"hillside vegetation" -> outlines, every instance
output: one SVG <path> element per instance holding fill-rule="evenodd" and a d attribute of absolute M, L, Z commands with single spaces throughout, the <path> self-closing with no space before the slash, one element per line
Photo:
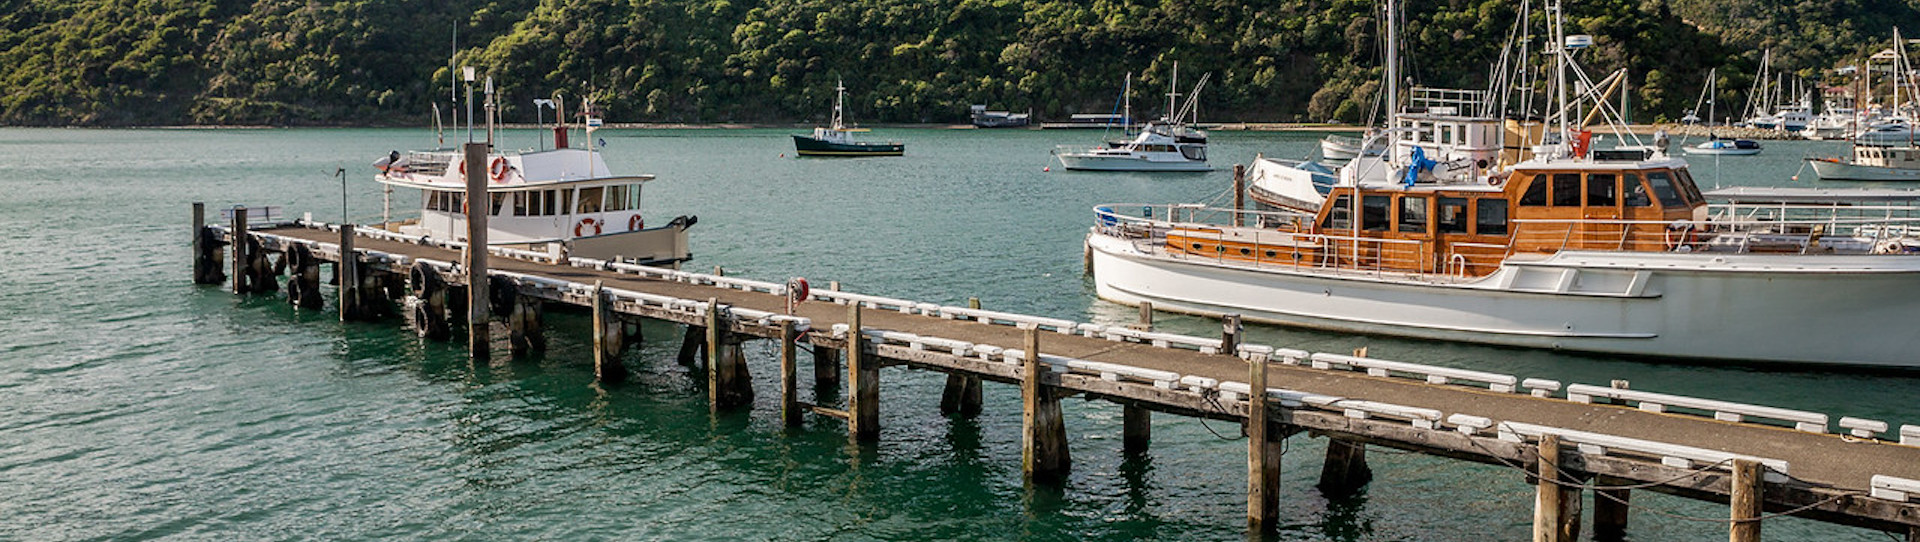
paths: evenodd
<path fill-rule="evenodd" d="M 0 0 L 0 123 L 11 125 L 146 125 L 159 124 L 386 125 L 431 123 L 433 105 L 448 106 L 449 56 L 495 78 L 508 121 L 532 121 L 532 99 L 560 92 L 573 104 L 590 95 L 613 122 L 792 122 L 824 119 L 836 80 L 849 87 L 849 115 L 859 122 L 957 122 L 972 102 L 1032 112 L 1042 118 L 1112 110 L 1123 76 L 1133 72 L 1137 114 L 1160 114 L 1173 64 L 1179 61 L 1183 87 L 1211 72 L 1200 113 L 1207 121 L 1365 121 L 1379 88 L 1381 4 L 1371 0 L 351 0 Z M 1677 118 L 1692 106 L 1708 68 L 1720 67 L 1722 103 L 1740 103 L 1764 46 L 1776 48 L 1777 69 L 1812 79 L 1886 45 L 1896 23 L 1920 34 L 1918 0 L 1575 0 L 1567 4 L 1570 31 L 1595 35 L 1597 46 L 1581 55 L 1595 78 L 1622 67 L 1629 69 L 1634 119 Z M 1498 0 L 1413 1 L 1404 6 L 1408 78 L 1423 85 L 1479 89 L 1512 29 L 1518 3 Z"/>

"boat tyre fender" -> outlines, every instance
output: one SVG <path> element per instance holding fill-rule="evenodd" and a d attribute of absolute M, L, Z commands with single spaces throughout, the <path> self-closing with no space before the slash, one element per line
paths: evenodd
<path fill-rule="evenodd" d="M 640 215 L 637 214 L 630 217 L 628 227 L 628 231 L 638 231 L 645 228 L 644 218 Z"/>
<path fill-rule="evenodd" d="M 1695 227 L 1692 223 L 1682 220 L 1676 220 L 1665 228 L 1665 246 L 1667 250 L 1677 252 L 1689 252 L 1693 251 L 1692 240 Z"/>
<path fill-rule="evenodd" d="M 593 218 L 582 218 L 576 225 L 573 232 L 575 237 L 583 237 L 590 236 L 585 232 L 592 231 L 591 236 L 597 236 L 602 234 L 602 226 L 601 222 Z"/>
<path fill-rule="evenodd" d="M 502 156 L 498 156 L 493 158 L 489 164 L 489 175 L 492 181 L 497 183 L 504 182 L 510 169 L 509 164 L 506 158 Z"/>

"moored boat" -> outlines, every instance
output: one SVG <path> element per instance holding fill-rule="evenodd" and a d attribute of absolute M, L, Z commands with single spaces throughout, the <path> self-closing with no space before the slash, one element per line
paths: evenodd
<path fill-rule="evenodd" d="M 1251 321 L 1353 332 L 1638 356 L 1883 367 L 1920 367 L 1920 334 L 1911 331 L 1911 315 L 1920 313 L 1920 240 L 1920 205 L 1839 195 L 1747 196 L 1727 203 L 1710 203 L 1697 187 L 1684 160 L 1668 155 L 1662 143 L 1595 149 L 1593 135 L 1562 115 L 1553 130 L 1510 124 L 1498 131 L 1470 106 L 1489 97 L 1462 93 L 1457 119 L 1389 130 L 1396 143 L 1381 159 L 1346 165 L 1321 205 L 1309 210 L 1248 211 L 1191 205 L 1108 204 L 1097 207 L 1085 245 L 1098 297 L 1114 302 L 1203 315 L 1237 314 Z M 1555 21 L 1555 72 L 1569 73 L 1571 49 L 1591 41 L 1563 35 Z M 1435 159 L 1422 156 L 1439 149 L 1437 136 L 1454 142 L 1453 154 Z M 1555 110 L 1574 110 L 1563 94 Z M 1522 139 L 1520 146 L 1501 140 L 1502 133 Z"/>
<path fill-rule="evenodd" d="M 643 185 L 656 179 L 653 175 L 614 173 L 597 149 L 569 147 L 567 126 L 563 123 L 554 129 L 555 148 L 516 152 L 490 150 L 483 163 L 468 165 L 461 149 L 453 148 L 391 153 L 373 163 L 377 172 L 373 180 L 388 186 L 420 190 L 422 204 L 419 218 L 380 224 L 382 228 L 405 234 L 465 242 L 468 216 L 474 205 L 467 201 L 467 176 L 471 168 L 486 176 L 489 201 L 479 205 L 487 214 L 488 245 L 672 268 L 691 258 L 687 230 L 698 221 L 694 216 L 681 216 L 649 224 L 641 210 Z M 588 116 L 588 142 L 600 119 Z"/>
<path fill-rule="evenodd" d="M 1920 181 L 1920 147 L 1908 146 L 1879 146 L 1857 145 L 1852 148 L 1852 155 L 1846 159 L 1831 157 L 1806 157 L 1806 162 L 1821 180 L 1870 181 Z"/>
<path fill-rule="evenodd" d="M 1059 147 L 1053 152 L 1064 168 L 1072 170 L 1159 172 L 1199 172 L 1212 170 L 1207 163 L 1207 133 L 1197 128 L 1197 99 L 1211 75 L 1203 76 L 1195 86 L 1184 104 L 1178 103 L 1177 81 L 1178 63 L 1174 67 L 1173 86 L 1168 95 L 1168 111 L 1165 117 L 1148 123 L 1130 140 L 1108 142 L 1106 146 L 1091 148 Z M 1130 74 L 1127 83 L 1123 86 L 1122 101 L 1130 109 L 1127 96 L 1130 85 Z"/>
<path fill-rule="evenodd" d="M 851 134 L 867 130 L 848 127 L 844 122 L 844 84 L 837 84 L 831 125 L 827 127 L 816 127 L 810 135 L 792 135 L 796 151 L 801 156 L 839 157 L 900 156 L 904 154 L 904 144 L 897 142 L 869 142 L 856 139 Z"/>
<path fill-rule="evenodd" d="M 1724 139 L 1711 136 L 1709 140 L 1696 145 L 1685 147 L 1685 153 L 1696 155 L 1756 155 L 1762 151 L 1761 145 L 1755 141 L 1743 139 Z"/>

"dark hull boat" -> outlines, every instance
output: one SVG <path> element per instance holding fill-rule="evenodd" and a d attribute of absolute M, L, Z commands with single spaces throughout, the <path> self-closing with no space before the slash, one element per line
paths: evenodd
<path fill-rule="evenodd" d="M 829 141 L 806 135 L 792 135 L 797 154 L 804 156 L 838 156 L 847 157 L 870 156 L 900 156 L 904 154 L 904 143 L 839 142 Z"/>

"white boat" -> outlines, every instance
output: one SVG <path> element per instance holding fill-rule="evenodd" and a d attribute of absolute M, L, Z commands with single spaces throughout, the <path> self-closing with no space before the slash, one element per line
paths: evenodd
<path fill-rule="evenodd" d="M 641 214 L 642 187 L 655 176 L 614 173 L 597 149 L 569 147 L 565 124 L 555 128 L 555 148 L 514 152 L 491 150 L 482 164 L 467 164 L 462 150 L 447 148 L 403 153 L 395 151 L 375 162 L 375 180 L 387 186 L 421 190 L 422 209 L 417 219 L 383 223 L 380 227 L 400 233 L 466 242 L 467 216 L 473 206 L 467 200 L 467 173 L 475 169 L 487 177 L 488 245 L 656 266 L 674 267 L 690 258 L 687 230 L 698 220 L 690 215 L 651 223 Z M 588 140 L 601 121 L 588 117 Z"/>
<path fill-rule="evenodd" d="M 1321 138 L 1320 145 L 1322 159 L 1330 161 L 1342 161 L 1351 160 L 1364 154 L 1372 156 L 1377 155 L 1382 151 L 1382 147 L 1378 145 L 1367 147 L 1367 143 L 1371 139 L 1364 137 L 1356 137 L 1333 134 Z"/>
<path fill-rule="evenodd" d="M 1732 156 L 1749 155 L 1758 155 L 1762 149 L 1759 143 L 1751 140 L 1739 139 L 1728 139 L 1712 138 L 1697 145 L 1685 147 L 1685 153 L 1692 155 L 1728 155 Z"/>
<path fill-rule="evenodd" d="M 1314 210 L 1321 206 L 1337 181 L 1337 171 L 1323 164 L 1310 161 L 1279 159 L 1257 156 L 1245 172 L 1248 193 L 1257 204 L 1271 210 Z"/>
<path fill-rule="evenodd" d="M 1092 148 L 1059 147 L 1053 152 L 1064 168 L 1071 170 L 1160 172 L 1188 172 L 1211 171 L 1206 155 L 1208 134 L 1194 127 L 1197 122 L 1197 98 L 1209 78 L 1209 73 L 1196 84 L 1185 103 L 1176 109 L 1177 92 L 1169 92 L 1168 115 L 1160 120 L 1150 122 L 1128 141 L 1108 142 L 1105 146 Z M 1177 91 L 1177 62 L 1173 80 Z M 1127 93 L 1123 89 L 1123 102 Z M 1130 88 L 1130 82 L 1124 88 Z"/>
<path fill-rule="evenodd" d="M 1920 206 L 1876 201 L 1842 204 L 1843 196 L 1758 197 L 1711 205 L 1695 185 L 1684 160 L 1666 155 L 1660 145 L 1591 149 L 1591 137 L 1564 119 L 1550 134 L 1526 136 L 1531 156 L 1505 166 L 1491 161 L 1487 175 L 1434 175 L 1406 165 L 1385 175 L 1362 175 L 1349 164 L 1323 205 L 1313 212 L 1212 209 L 1198 205 L 1109 204 L 1097 207 L 1085 244 L 1098 297 L 1114 302 L 1201 315 L 1237 314 L 1252 321 L 1352 332 L 1637 356 L 1884 367 L 1920 367 L 1920 337 L 1910 322 L 1920 311 L 1920 254 L 1906 248 L 1920 245 Z M 1566 53 L 1573 43 L 1555 25 L 1557 72 L 1575 71 Z M 1573 110 L 1563 95 L 1556 110 Z"/>
<path fill-rule="evenodd" d="M 1879 146 L 1857 145 L 1852 148 L 1852 156 L 1847 159 L 1824 157 L 1806 158 L 1807 163 L 1821 180 L 1872 181 L 1920 181 L 1920 147 L 1910 146 Z"/>

